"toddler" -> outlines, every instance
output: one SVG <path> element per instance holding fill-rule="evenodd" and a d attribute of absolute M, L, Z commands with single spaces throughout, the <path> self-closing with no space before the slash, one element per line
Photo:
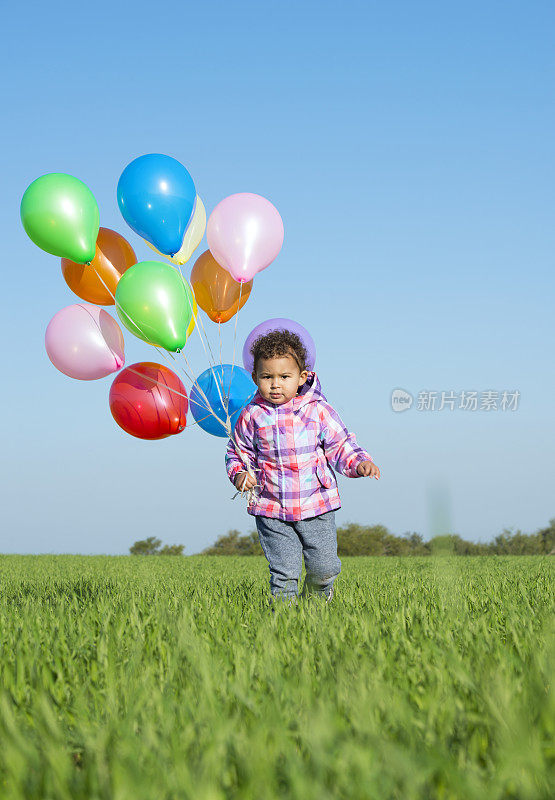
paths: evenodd
<path fill-rule="evenodd" d="M 341 505 L 335 475 L 329 466 L 349 477 L 371 476 L 379 479 L 380 471 L 368 453 L 357 444 L 355 436 L 347 430 L 339 416 L 323 395 L 316 374 L 306 368 L 307 354 L 301 339 L 291 332 L 278 329 L 256 339 L 251 350 L 254 360 L 252 377 L 258 388 L 253 400 L 243 408 L 237 420 L 234 433 L 235 442 L 230 439 L 226 451 L 226 467 L 229 478 L 239 490 L 251 490 L 247 512 L 255 517 L 260 543 L 269 564 L 271 600 L 278 597 L 296 602 L 304 554 L 306 577 L 302 595 L 320 594 L 330 601 L 333 595 L 333 582 L 340 572 L 341 562 L 338 557 L 335 512 Z"/>

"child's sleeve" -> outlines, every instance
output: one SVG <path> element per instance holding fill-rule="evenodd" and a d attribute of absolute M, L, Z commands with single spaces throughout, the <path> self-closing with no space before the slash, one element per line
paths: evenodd
<path fill-rule="evenodd" d="M 248 467 L 254 475 L 254 468 L 256 465 L 256 456 L 253 443 L 254 431 L 254 427 L 251 416 L 248 412 L 246 407 L 241 412 L 237 420 L 234 431 L 235 445 L 232 439 L 228 440 L 225 457 L 226 470 L 229 478 L 232 483 L 239 472 L 246 471 Z M 241 456 L 237 451 L 239 449 Z"/>
<path fill-rule="evenodd" d="M 348 431 L 342 420 L 332 406 L 323 401 L 319 403 L 319 413 L 322 426 L 320 435 L 320 439 L 327 459 L 335 470 L 348 477 L 360 477 L 357 471 L 358 465 L 364 461 L 370 461 L 374 463 L 369 453 L 358 445 L 354 434 Z"/>

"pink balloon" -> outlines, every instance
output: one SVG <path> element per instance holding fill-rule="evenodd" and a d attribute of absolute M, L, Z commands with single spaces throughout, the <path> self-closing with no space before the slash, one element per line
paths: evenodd
<path fill-rule="evenodd" d="M 260 195 L 249 193 L 238 193 L 223 199 L 215 208 L 210 216 L 207 224 L 206 233 L 209 248 L 217 262 L 230 273 L 235 280 L 242 283 L 252 280 L 255 274 L 269 266 L 279 253 L 283 244 L 284 232 L 283 222 L 279 213 L 272 203 Z"/>
<path fill-rule="evenodd" d="M 45 341 L 46 351 L 51 361 L 58 370 L 72 378 L 83 380 L 99 379 L 119 370 L 125 364 L 123 335 L 117 322 L 103 309 L 89 303 L 79 303 L 62 308 L 52 319 L 46 328 Z"/>

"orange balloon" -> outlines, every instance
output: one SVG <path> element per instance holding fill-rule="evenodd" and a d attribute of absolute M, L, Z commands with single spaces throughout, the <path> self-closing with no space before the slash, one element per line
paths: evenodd
<path fill-rule="evenodd" d="M 253 280 L 241 284 L 233 279 L 229 272 L 219 265 L 212 255 L 211 250 L 206 250 L 196 261 L 192 269 L 190 280 L 198 305 L 205 311 L 212 321 L 220 323 L 229 321 L 246 302 L 252 289 Z"/>
<path fill-rule="evenodd" d="M 133 249 L 126 239 L 117 232 L 107 228 L 100 227 L 96 243 L 96 251 L 93 260 L 88 264 L 80 264 L 65 258 L 61 259 L 62 272 L 67 284 L 74 293 L 87 302 L 99 305 L 113 305 L 117 284 L 123 273 L 137 262 L 137 257 Z"/>

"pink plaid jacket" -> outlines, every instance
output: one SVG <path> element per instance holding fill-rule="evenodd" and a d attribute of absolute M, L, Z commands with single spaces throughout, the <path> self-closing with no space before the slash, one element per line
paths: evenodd
<path fill-rule="evenodd" d="M 233 482 L 238 472 L 246 470 L 244 462 L 247 458 L 259 484 L 258 496 L 253 498 L 247 508 L 248 514 L 295 521 L 317 516 L 340 507 L 341 503 L 335 476 L 330 466 L 348 477 L 358 477 L 357 466 L 363 461 L 372 461 L 371 456 L 357 444 L 354 434 L 349 433 L 336 411 L 329 405 L 321 391 L 319 380 L 314 372 L 309 372 L 308 378 L 296 397 L 281 406 L 265 401 L 258 391 L 250 403 L 240 412 L 233 435 L 244 459 L 239 458 L 233 441 L 229 440 L 225 458 L 228 477 Z"/>

